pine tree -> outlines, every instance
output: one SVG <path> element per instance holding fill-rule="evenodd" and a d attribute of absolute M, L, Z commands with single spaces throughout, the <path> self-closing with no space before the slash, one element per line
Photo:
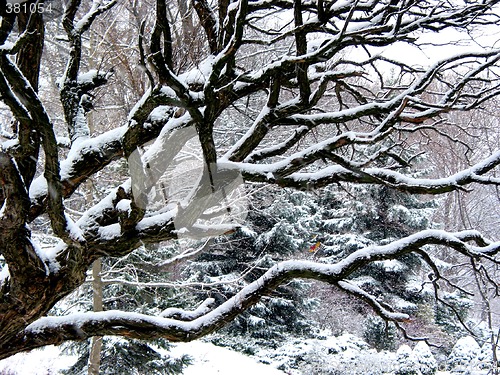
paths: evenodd
<path fill-rule="evenodd" d="M 363 333 L 364 338 L 368 344 L 374 347 L 378 350 L 393 350 L 396 348 L 397 334 L 397 330 L 395 326 L 391 323 L 386 322 L 380 318 L 375 316 L 369 316 L 364 323 L 365 329 Z"/>
<path fill-rule="evenodd" d="M 173 358 L 166 353 L 170 345 L 163 340 L 156 340 L 157 348 L 148 342 L 113 337 L 104 339 L 103 346 L 101 353 L 101 364 L 99 373 L 103 375 L 120 375 L 124 374 L 139 375 L 143 374 L 162 375 L 173 375 L 182 374 L 184 369 L 191 363 L 191 359 L 185 355 L 179 358 Z M 69 375 L 86 375 L 89 356 L 89 345 L 84 345 L 79 347 L 76 351 L 79 356 L 77 362 L 62 373 Z"/>
<path fill-rule="evenodd" d="M 337 203 L 329 210 L 324 210 L 327 217 L 323 232 L 323 244 L 322 255 L 326 261 L 335 262 L 357 250 L 372 244 L 383 244 L 409 234 L 413 231 L 428 228 L 433 209 L 433 202 L 422 202 L 413 197 L 381 187 L 360 188 L 356 187 L 346 192 L 341 190 L 330 192 L 321 203 L 329 203 L 334 199 Z M 409 273 L 409 269 L 418 271 L 421 261 L 415 256 L 404 256 L 397 260 L 376 262 L 365 270 L 353 280 L 361 287 L 375 291 L 390 303 L 410 314 L 416 310 L 416 304 L 421 300 L 422 296 L 407 287 L 411 281 L 421 281 L 415 271 Z"/>

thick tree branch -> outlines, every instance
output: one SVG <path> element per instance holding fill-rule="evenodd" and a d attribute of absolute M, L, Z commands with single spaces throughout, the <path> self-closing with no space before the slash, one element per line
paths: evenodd
<path fill-rule="evenodd" d="M 149 339 L 162 337 L 172 341 L 190 341 L 201 337 L 225 325 L 242 312 L 259 301 L 263 296 L 274 290 L 280 285 L 294 278 L 302 278 L 313 279 L 337 285 L 351 293 L 370 301 L 386 318 L 404 320 L 406 315 L 389 312 L 375 301 L 373 297 L 344 281 L 357 270 L 374 261 L 393 259 L 417 250 L 426 245 L 437 244 L 447 246 L 467 256 L 479 256 L 483 254 L 494 254 L 500 252 L 500 242 L 492 243 L 485 249 L 467 245 L 463 240 L 469 238 L 470 232 L 452 234 L 442 231 L 429 230 L 402 239 L 387 245 L 369 247 L 357 251 L 335 264 L 325 264 L 307 261 L 287 261 L 277 264 L 258 279 L 244 288 L 233 297 L 213 310 L 189 322 L 120 311 L 112 311 L 78 314 L 60 317 L 45 317 L 29 326 L 6 346 L 0 348 L 0 359 L 20 350 L 27 350 L 50 344 L 59 344 L 66 340 L 82 340 L 93 336 L 118 335 L 142 339 Z"/>
<path fill-rule="evenodd" d="M 498 178 L 484 176 L 487 172 L 491 171 L 500 164 L 500 150 L 493 155 L 470 168 L 462 171 L 446 178 L 430 179 L 423 179 L 413 178 L 389 169 L 377 168 L 370 168 L 358 169 L 355 164 L 347 168 L 343 166 L 333 166 L 327 167 L 317 172 L 297 172 L 284 177 L 276 173 L 288 163 L 277 163 L 270 165 L 262 165 L 256 166 L 252 164 L 224 162 L 225 168 L 235 169 L 240 171 L 245 179 L 249 181 L 270 183 L 285 187 L 291 187 L 303 189 L 315 189 L 326 186 L 332 183 L 347 182 L 386 185 L 398 190 L 416 194 L 441 194 L 455 190 L 472 183 L 499 185 L 500 181 Z"/>

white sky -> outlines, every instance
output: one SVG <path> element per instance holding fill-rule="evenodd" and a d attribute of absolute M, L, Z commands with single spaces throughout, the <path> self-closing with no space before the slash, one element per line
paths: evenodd
<path fill-rule="evenodd" d="M 420 49 L 402 42 L 398 42 L 388 47 L 380 48 L 371 48 L 371 52 L 375 54 L 382 54 L 387 57 L 412 65 L 416 64 L 426 66 L 433 64 L 437 61 L 456 54 L 469 51 L 478 51 L 485 47 L 500 48 L 500 30 L 497 28 L 491 28 L 489 32 L 478 33 L 479 31 L 471 35 L 451 29 L 447 29 L 437 33 L 425 33 L 419 38 L 418 44 L 422 45 Z M 358 53 L 366 54 L 360 50 L 351 54 L 351 58 Z"/>

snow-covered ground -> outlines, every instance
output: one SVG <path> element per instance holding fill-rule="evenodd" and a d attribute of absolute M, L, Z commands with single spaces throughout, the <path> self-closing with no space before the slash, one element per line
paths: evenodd
<path fill-rule="evenodd" d="M 346 374 L 366 374 L 365 370 L 370 369 L 371 373 L 387 373 L 396 365 L 400 350 L 396 353 L 380 352 L 368 348 L 367 344 L 355 336 L 347 334 L 337 337 L 328 337 L 322 340 L 310 339 L 289 342 L 276 350 L 261 350 L 252 357 L 224 348 L 206 342 L 198 341 L 173 345 L 168 356 L 177 357 L 188 355 L 192 358 L 192 364 L 185 369 L 184 375 L 232 375 L 236 373 L 243 375 L 283 375 L 287 374 L 300 375 L 331 373 L 332 367 Z M 62 370 L 69 367 L 76 361 L 76 357 L 62 354 L 59 347 L 50 346 L 40 350 L 18 354 L 7 359 L 0 361 L 0 375 L 49 375 L 60 374 Z M 296 369 L 290 369 L 287 365 L 288 361 L 295 358 Z M 475 375 L 485 375 L 487 371 L 470 372 Z M 439 372 L 435 375 L 452 375 L 452 372 Z M 275 367 L 288 368 L 285 372 L 279 370 Z M 270 364 L 259 363 L 259 359 L 263 361 Z M 412 352 L 408 346 L 408 353 Z"/>
<path fill-rule="evenodd" d="M 46 375 L 59 374 L 60 371 L 70 366 L 76 361 L 76 357 L 65 355 L 61 355 L 61 352 L 59 348 L 55 346 L 48 346 L 43 349 L 36 350 L 26 353 L 20 353 L 6 359 L 0 361 L 0 374 L 9 375 L 25 375 Z"/>
<path fill-rule="evenodd" d="M 218 347 L 212 344 L 199 341 L 194 342 L 178 344 L 169 353 L 177 358 L 187 353 L 193 359 L 193 363 L 184 371 L 184 375 L 234 375 L 236 372 L 241 375 L 284 375 L 285 373 L 274 368 L 257 362 L 257 360 L 250 357 L 222 347 Z M 29 353 L 21 353 L 7 359 L 0 361 L 0 374 L 9 375 L 36 375 L 59 374 L 61 370 L 70 366 L 76 359 L 76 357 L 62 355 L 58 347 L 50 346 L 42 350 L 35 350 Z"/>
<path fill-rule="evenodd" d="M 210 375 L 214 374 L 223 375 L 233 375 L 236 373 L 244 375 L 284 375 L 285 373 L 270 366 L 258 362 L 253 358 L 231 350 L 199 341 L 180 344 L 170 351 L 170 355 L 179 356 L 186 353 L 193 358 L 193 363 L 184 371 L 184 375 Z"/>

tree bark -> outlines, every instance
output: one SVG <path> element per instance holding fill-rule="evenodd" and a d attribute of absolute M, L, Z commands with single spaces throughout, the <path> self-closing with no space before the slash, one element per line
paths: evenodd
<path fill-rule="evenodd" d="M 92 268 L 93 282 L 92 280 L 93 302 L 93 311 L 98 312 L 103 311 L 103 287 L 101 275 L 102 267 L 102 262 L 101 258 L 100 258 L 93 262 Z M 90 375 L 99 375 L 99 371 L 101 359 L 101 353 L 103 336 L 94 336 L 92 338 L 89 358 L 88 373 Z"/>

